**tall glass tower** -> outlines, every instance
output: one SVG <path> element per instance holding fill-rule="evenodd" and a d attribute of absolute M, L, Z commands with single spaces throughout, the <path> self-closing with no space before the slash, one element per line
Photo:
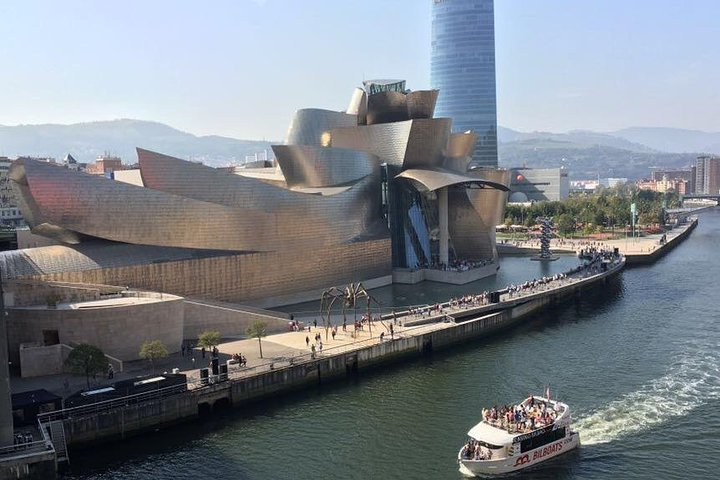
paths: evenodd
<path fill-rule="evenodd" d="M 453 132 L 473 130 L 479 137 L 474 153 L 472 165 L 496 167 L 498 163 L 494 29 L 494 0 L 432 0 L 431 87 L 441 90 L 435 110 L 435 117 L 449 117 L 453 119 Z"/>

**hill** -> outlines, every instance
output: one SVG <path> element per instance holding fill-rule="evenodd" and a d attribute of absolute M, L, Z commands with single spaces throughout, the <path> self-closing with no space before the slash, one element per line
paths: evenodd
<path fill-rule="evenodd" d="M 689 152 L 720 153 L 720 132 L 709 132 L 671 128 L 657 127 L 633 127 L 607 133 L 610 135 L 624 139 L 633 142 L 641 143 L 654 149 L 669 152 Z"/>
<path fill-rule="evenodd" d="M 545 139 L 526 140 L 499 144 L 499 166 L 511 167 L 524 166 L 535 168 L 553 168 L 564 166 L 568 168 L 570 178 L 623 177 L 631 180 L 649 177 L 652 167 L 682 168 L 694 163 L 697 154 L 681 154 L 658 152 L 640 152 L 599 145 L 589 145 Z"/>
<path fill-rule="evenodd" d="M 121 157 L 125 163 L 133 164 L 137 161 L 135 147 L 145 148 L 181 158 L 202 161 L 208 165 L 219 166 L 236 162 L 243 163 L 246 156 L 269 149 L 271 144 L 280 142 L 242 140 L 219 136 L 198 136 L 175 129 L 162 123 L 127 119 L 116 120 L 82 123 L 67 125 L 48 124 L 38 125 L 0 126 L 0 154 L 11 157 L 20 156 L 50 156 L 59 160 L 69 153 L 80 162 L 92 162 L 97 156 L 106 152 Z"/>
<path fill-rule="evenodd" d="M 583 130 L 575 130 L 565 133 L 539 132 L 522 132 L 499 126 L 498 129 L 498 141 L 504 143 L 533 140 L 548 140 L 556 142 L 564 142 L 586 147 L 595 146 L 611 147 L 636 152 L 651 153 L 657 151 L 641 143 L 636 143 L 620 137 L 607 134 Z"/>

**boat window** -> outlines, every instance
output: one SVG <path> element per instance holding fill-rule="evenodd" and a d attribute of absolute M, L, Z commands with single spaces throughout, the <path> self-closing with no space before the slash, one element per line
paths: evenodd
<path fill-rule="evenodd" d="M 561 427 L 543 434 L 522 441 L 520 445 L 522 453 L 538 448 L 558 440 L 564 438 L 565 434 L 565 427 Z"/>
<path fill-rule="evenodd" d="M 502 446 L 498 446 L 496 445 L 490 444 L 481 440 L 476 440 L 478 439 L 471 438 L 471 440 L 473 440 L 483 447 L 493 450 L 495 450 L 503 448 Z"/>

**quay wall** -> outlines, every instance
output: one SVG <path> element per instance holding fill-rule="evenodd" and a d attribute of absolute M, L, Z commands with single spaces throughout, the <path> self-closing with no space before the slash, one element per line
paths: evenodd
<path fill-rule="evenodd" d="M 627 265 L 644 265 L 653 263 L 666 254 L 682 242 L 697 227 L 698 219 L 694 218 L 686 228 L 679 234 L 671 238 L 663 245 L 651 252 L 634 254 L 626 254 Z"/>
<path fill-rule="evenodd" d="M 63 420 L 65 435 L 68 446 L 75 447 L 79 445 L 91 445 L 98 441 L 119 440 L 146 431 L 192 419 L 198 416 L 198 401 L 197 396 L 193 391 L 182 394 L 174 395 L 109 410 L 104 410 L 91 415 L 72 416 Z"/>
<path fill-rule="evenodd" d="M 73 448 L 96 444 L 98 442 L 124 438 L 145 431 L 196 418 L 202 412 L 210 411 L 217 406 L 242 406 L 271 396 L 283 394 L 349 376 L 361 371 L 407 358 L 414 358 L 464 342 L 487 336 L 514 326 L 530 315 L 567 297 L 579 294 L 582 290 L 604 282 L 621 271 L 623 263 L 610 271 L 555 289 L 508 301 L 506 309 L 495 313 L 478 315 L 471 311 L 454 315 L 455 322 L 448 320 L 431 331 L 414 333 L 401 333 L 395 338 L 356 349 L 317 358 L 290 362 L 283 367 L 178 394 L 164 398 L 82 416 L 69 415 L 63 420 L 68 444 Z"/>
<path fill-rule="evenodd" d="M 19 454 L 9 458 L 4 458 L 0 460 L 0 480 L 52 480 L 56 479 L 57 465 L 54 449 L 43 453 L 34 453 L 26 455 Z"/>

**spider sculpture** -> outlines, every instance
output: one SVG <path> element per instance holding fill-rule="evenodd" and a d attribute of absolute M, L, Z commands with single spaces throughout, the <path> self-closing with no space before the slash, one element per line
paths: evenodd
<path fill-rule="evenodd" d="M 346 313 L 348 309 L 355 309 L 362 298 L 366 300 L 368 319 L 371 319 L 371 302 L 380 307 L 380 304 L 367 292 L 362 283 L 350 283 L 343 289 L 337 287 L 333 287 L 323 292 L 321 297 L 320 314 L 323 320 L 326 331 L 326 341 L 331 324 L 331 316 L 332 310 L 337 301 L 341 301 L 343 319 L 346 320 Z M 371 328 L 372 322 L 368 321 L 369 330 L 372 336 Z"/>

